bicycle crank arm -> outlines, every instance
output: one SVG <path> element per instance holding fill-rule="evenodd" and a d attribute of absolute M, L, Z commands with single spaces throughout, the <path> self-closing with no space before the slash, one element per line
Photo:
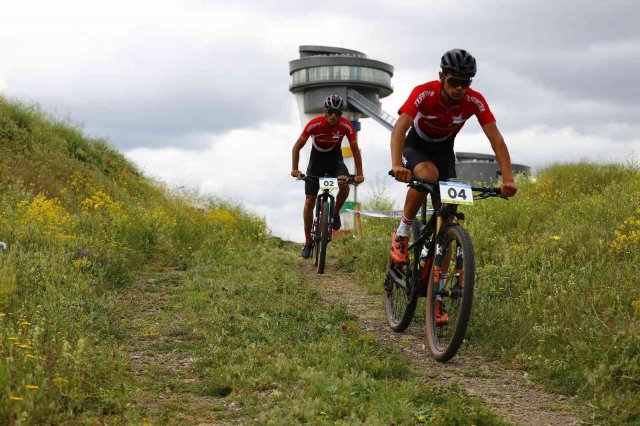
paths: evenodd
<path fill-rule="evenodd" d="M 397 271 L 395 271 L 392 267 L 388 272 L 388 274 L 397 286 L 402 287 L 400 288 L 406 289 L 406 285 L 403 281 L 402 277 L 398 275 Z"/>
<path fill-rule="evenodd" d="M 462 289 L 458 288 L 454 288 L 453 290 L 440 290 L 436 292 L 436 294 L 443 297 L 447 297 L 457 299 L 462 297 Z"/>

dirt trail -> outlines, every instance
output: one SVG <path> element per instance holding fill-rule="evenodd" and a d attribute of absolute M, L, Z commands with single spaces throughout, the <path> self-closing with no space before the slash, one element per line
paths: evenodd
<path fill-rule="evenodd" d="M 312 267 L 313 263 L 305 263 L 303 267 L 306 276 L 311 277 L 310 284 L 317 289 L 325 301 L 333 305 L 343 306 L 351 313 L 359 318 L 364 329 L 372 333 L 381 344 L 393 348 L 400 348 L 411 363 L 431 384 L 439 385 L 456 383 L 466 394 L 482 398 L 491 409 L 509 421 L 524 425 L 579 425 L 588 423 L 574 412 L 569 398 L 544 392 L 528 380 L 526 373 L 507 369 L 502 365 L 477 356 L 459 355 L 447 363 L 439 363 L 432 358 L 426 345 L 426 337 L 424 329 L 417 320 L 403 333 L 395 333 L 388 328 L 384 311 L 383 298 L 379 295 L 367 294 L 353 284 L 349 276 L 338 272 L 327 262 L 325 275 L 317 275 Z"/>
<path fill-rule="evenodd" d="M 462 354 L 445 364 L 434 361 L 424 343 L 427 338 L 417 319 L 404 333 L 394 333 L 387 327 L 382 297 L 365 293 L 354 285 L 349 276 L 336 271 L 329 260 L 325 275 L 317 275 L 311 262 L 301 262 L 302 273 L 307 284 L 315 288 L 329 304 L 342 307 L 359 318 L 363 329 L 372 333 L 380 343 L 391 348 L 399 348 L 429 385 L 439 386 L 457 384 L 466 394 L 482 398 L 493 411 L 514 423 L 526 425 L 577 425 L 590 423 L 576 415 L 570 398 L 544 392 L 528 381 L 525 373 L 507 369 L 502 365 L 480 357 Z M 166 387 L 157 378 L 188 384 L 196 380 L 192 368 L 194 359 L 174 350 L 158 352 L 154 346 L 165 341 L 174 341 L 181 339 L 176 335 L 170 336 L 163 319 L 176 297 L 180 297 L 181 279 L 182 272 L 161 270 L 141 278 L 131 290 L 122 295 L 126 316 L 125 322 L 129 324 L 131 334 L 128 349 L 134 375 L 138 377 L 141 386 L 136 397 L 138 408 L 148 421 L 206 425 L 221 424 L 212 407 L 229 413 L 241 409 L 234 404 L 217 397 L 197 397 L 188 391 Z"/>

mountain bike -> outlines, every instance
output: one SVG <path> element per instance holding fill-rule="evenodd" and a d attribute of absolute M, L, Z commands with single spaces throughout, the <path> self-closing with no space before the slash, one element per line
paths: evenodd
<path fill-rule="evenodd" d="M 464 227 L 464 214 L 457 210 L 459 204 L 473 205 L 473 200 L 500 197 L 500 188 L 474 187 L 463 183 L 450 181 L 435 183 L 412 177 L 407 186 L 432 195 L 439 193 L 443 203 L 427 218 L 427 199 L 423 202 L 420 217 L 412 222 L 409 242 L 408 263 L 402 264 L 392 262 L 390 255 L 387 264 L 387 273 L 384 280 L 386 317 L 392 331 L 402 332 L 409 326 L 413 318 L 419 297 L 426 297 L 426 333 L 430 352 L 437 361 L 446 362 L 456 354 L 463 341 L 471 313 L 475 274 L 475 265 L 472 241 L 468 232 Z"/>
<path fill-rule="evenodd" d="M 299 179 L 307 181 L 313 179 L 318 179 L 321 192 L 317 197 L 314 212 L 314 217 L 311 230 L 312 244 L 312 251 L 315 257 L 315 264 L 318 274 L 324 273 L 328 243 L 332 240 L 333 214 L 335 199 L 331 191 L 339 188 L 338 184 L 340 183 L 356 185 L 354 175 L 335 177 L 321 176 L 303 176 Z"/>

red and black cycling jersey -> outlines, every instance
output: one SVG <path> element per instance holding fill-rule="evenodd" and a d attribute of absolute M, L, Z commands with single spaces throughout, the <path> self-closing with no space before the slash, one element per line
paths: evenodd
<path fill-rule="evenodd" d="M 312 136 L 312 147 L 307 170 L 307 174 L 314 175 L 321 175 L 327 173 L 333 174 L 337 172 L 340 167 L 344 168 L 341 143 L 345 135 L 349 141 L 356 141 L 356 132 L 351 122 L 341 116 L 335 126 L 330 126 L 325 116 L 320 116 L 313 119 L 304 127 L 301 138 L 307 139 Z"/>
<path fill-rule="evenodd" d="M 453 140 L 468 118 L 475 114 L 481 126 L 494 122 L 495 119 L 484 97 L 479 92 L 467 87 L 465 94 L 458 104 L 447 108 L 441 101 L 441 81 L 436 80 L 415 87 L 406 101 L 398 111 L 399 115 L 404 112 L 413 118 L 413 128 L 418 136 L 425 141 L 435 143 Z"/>
<path fill-rule="evenodd" d="M 333 150 L 340 150 L 341 142 L 345 135 L 349 141 L 356 141 L 356 132 L 351 122 L 341 116 L 336 125 L 332 127 L 328 124 L 326 116 L 319 116 L 309 121 L 302 131 L 301 138 L 307 139 L 312 136 L 313 150 L 323 153 L 329 152 Z"/>

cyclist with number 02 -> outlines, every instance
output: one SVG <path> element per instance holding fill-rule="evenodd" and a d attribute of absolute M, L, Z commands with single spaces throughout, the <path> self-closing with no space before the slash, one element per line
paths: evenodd
<path fill-rule="evenodd" d="M 398 111 L 399 117 L 392 131 L 391 138 L 391 151 L 392 167 L 396 180 L 408 183 L 412 175 L 431 182 L 445 181 L 456 177 L 454 147 L 454 139 L 465 123 L 472 115 L 476 116 L 494 152 L 502 174 L 501 192 L 503 196 L 511 197 L 516 194 L 517 188 L 514 182 L 509 152 L 502 136 L 496 125 L 496 121 L 484 97 L 470 87 L 477 70 L 475 58 L 466 50 L 455 49 L 445 52 L 441 59 L 441 71 L 438 79 L 415 87 L 406 101 Z M 391 258 L 395 263 L 407 263 L 408 245 L 411 224 L 427 195 L 423 192 L 409 188 L 406 197 L 402 217 L 399 225 L 392 237 Z M 441 202 L 436 195 L 432 201 L 435 209 Z"/>
<path fill-rule="evenodd" d="M 356 132 L 351 122 L 341 116 L 347 103 L 341 97 L 336 95 L 329 95 L 324 102 L 324 115 L 312 119 L 304 128 L 300 136 L 295 143 L 292 150 L 292 165 L 291 176 L 298 178 L 304 174 L 298 169 L 300 151 L 311 136 L 313 141 L 311 152 L 306 174 L 312 176 L 321 176 L 325 175 L 333 177 L 347 176 L 349 173 L 342 156 L 341 144 L 343 137 L 347 137 L 354 159 L 356 171 L 355 182 L 360 183 L 364 181 L 360 151 L 357 144 Z M 305 200 L 303 212 L 305 240 L 301 255 L 304 259 L 310 257 L 312 246 L 311 230 L 313 219 L 313 211 L 319 189 L 318 178 L 305 180 Z M 333 213 L 334 220 L 332 226 L 333 230 L 339 230 L 341 226 L 339 212 L 349 193 L 349 185 L 343 182 L 339 187 Z"/>

